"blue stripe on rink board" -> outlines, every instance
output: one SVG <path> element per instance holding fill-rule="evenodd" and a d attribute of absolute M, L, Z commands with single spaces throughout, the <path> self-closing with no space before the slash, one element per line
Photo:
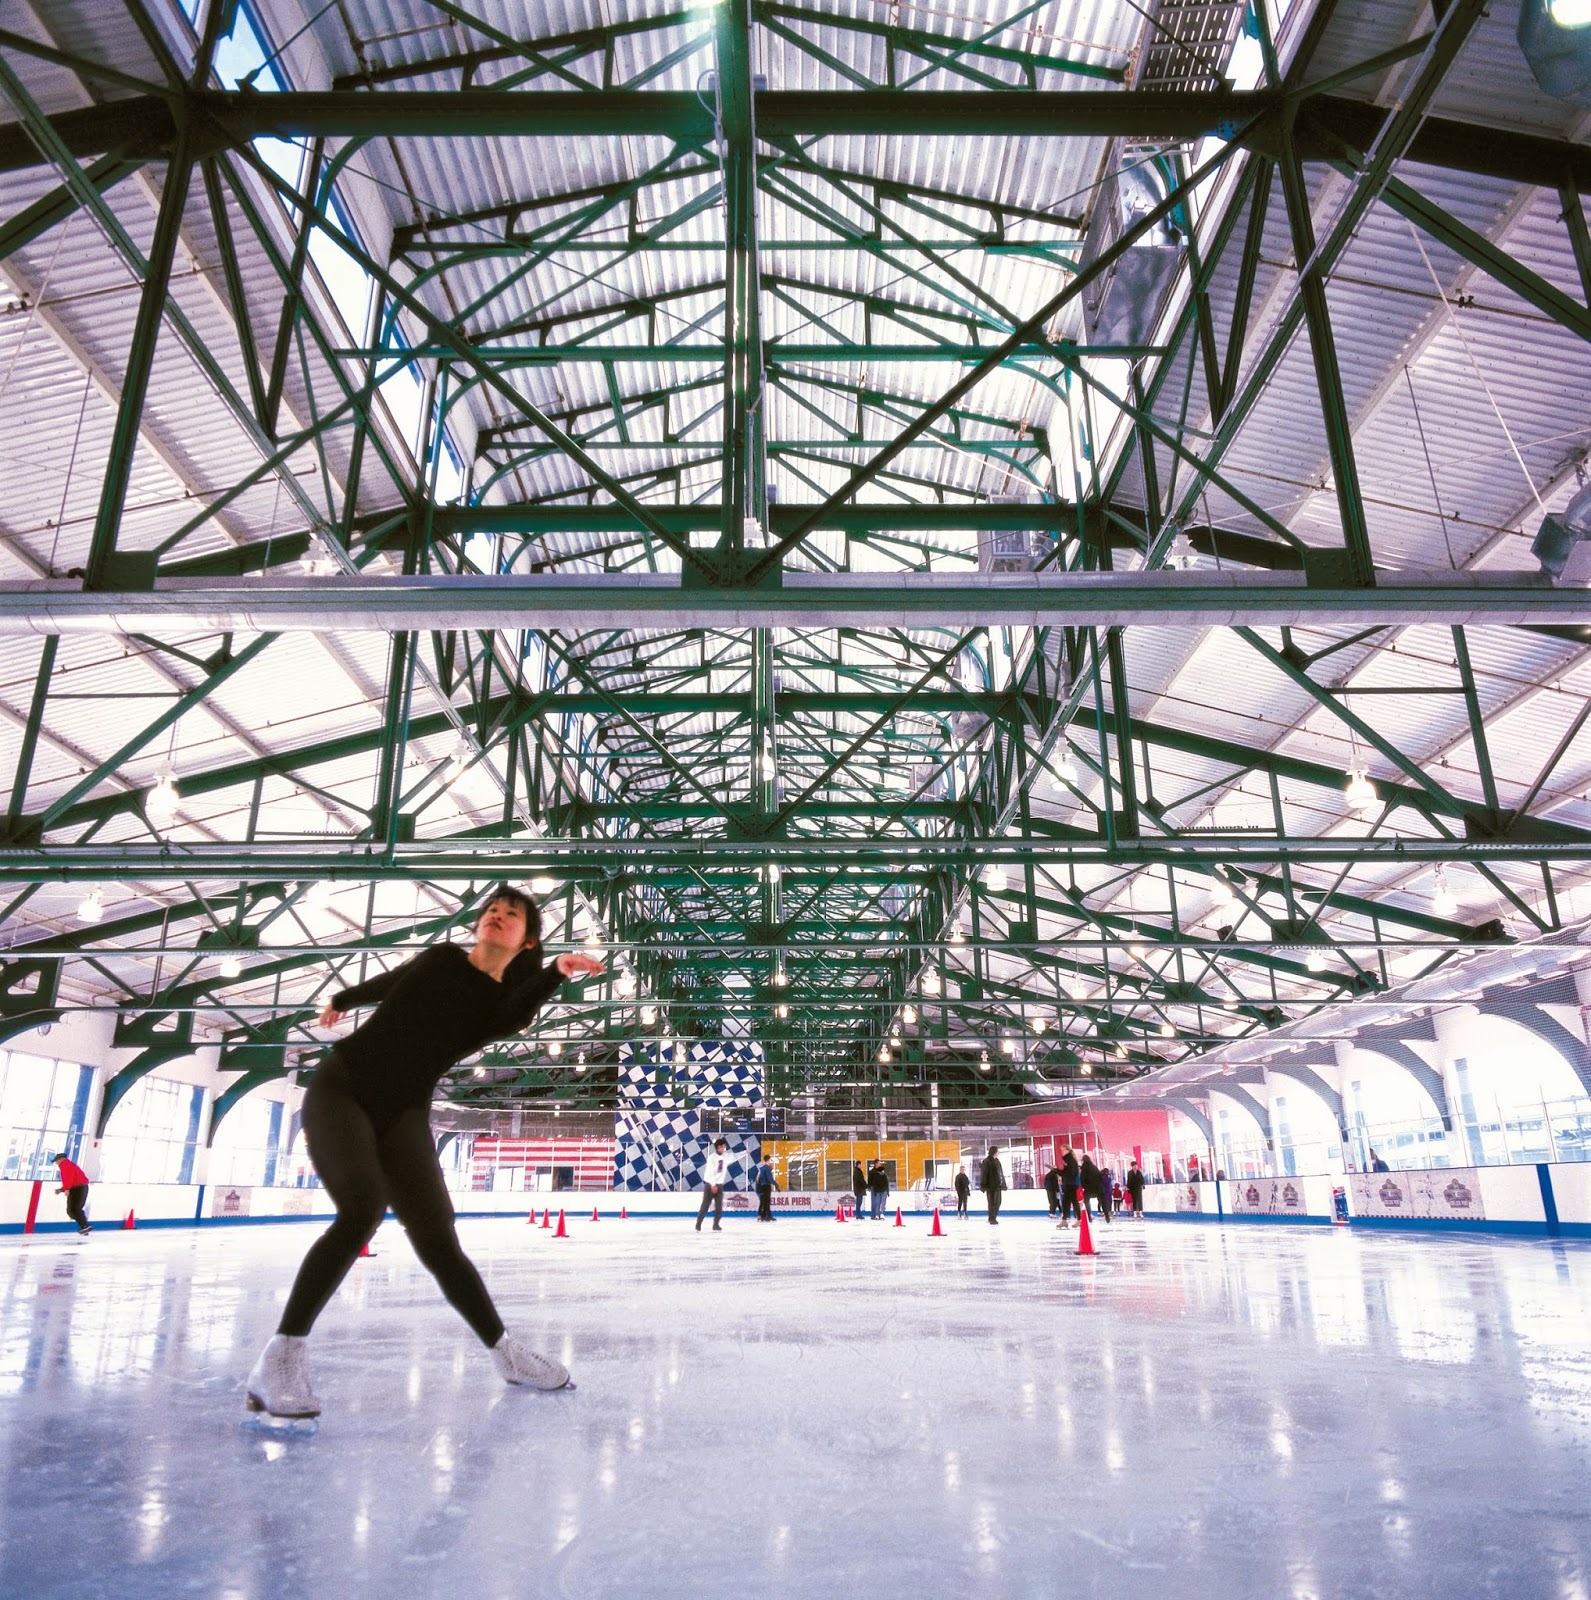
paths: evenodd
<path fill-rule="evenodd" d="M 1562 1229 L 1557 1208 L 1549 1164 L 1537 1163 L 1536 1168 L 1544 1212 L 1546 1232 L 1550 1236 L 1561 1236 Z"/>

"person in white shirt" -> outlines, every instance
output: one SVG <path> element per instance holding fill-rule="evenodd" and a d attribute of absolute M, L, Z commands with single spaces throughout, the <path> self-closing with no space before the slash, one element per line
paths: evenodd
<path fill-rule="evenodd" d="M 721 1231 L 724 1192 L 728 1177 L 729 1163 L 726 1138 L 719 1137 L 706 1161 L 703 1173 L 703 1196 L 694 1228 L 699 1232 L 710 1205 L 714 1209 L 713 1231 Z"/>

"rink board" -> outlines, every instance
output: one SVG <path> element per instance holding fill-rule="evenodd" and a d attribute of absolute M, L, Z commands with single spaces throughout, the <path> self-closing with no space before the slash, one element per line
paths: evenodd
<path fill-rule="evenodd" d="M 1346 1188 L 1353 1226 L 1534 1234 L 1591 1238 L 1591 1162 L 1361 1174 L 1246 1179 L 1190 1184 L 1149 1184 L 1144 1191 L 1144 1213 L 1157 1220 L 1250 1224 L 1331 1225 L 1333 1189 Z M 260 1224 L 328 1219 L 333 1211 L 326 1191 L 316 1188 L 103 1183 L 90 1186 L 89 1215 L 97 1229 L 118 1228 L 132 1212 L 138 1227 Z M 701 1192 L 565 1191 L 463 1191 L 452 1195 L 459 1217 L 556 1218 L 561 1209 L 568 1220 L 617 1219 L 622 1207 L 631 1219 L 695 1217 Z M 806 1218 L 834 1225 L 837 1205 L 852 1219 L 852 1196 L 847 1192 L 775 1192 L 772 1209 L 779 1220 Z M 890 1194 L 884 1213 L 891 1224 L 898 1206 L 903 1216 L 925 1221 L 936 1206 L 946 1218 L 956 1211 L 953 1192 L 912 1190 Z M 0 1234 L 23 1232 L 32 1196 L 31 1181 L 0 1181 Z M 73 1228 L 47 1180 L 38 1201 L 35 1232 L 60 1234 Z M 1049 1210 L 1043 1190 L 1006 1190 L 1001 1216 L 1039 1217 Z M 726 1193 L 724 1215 L 733 1221 L 753 1220 L 758 1203 L 754 1191 Z M 968 1205 L 973 1216 L 984 1215 L 984 1197 L 974 1190 Z"/>

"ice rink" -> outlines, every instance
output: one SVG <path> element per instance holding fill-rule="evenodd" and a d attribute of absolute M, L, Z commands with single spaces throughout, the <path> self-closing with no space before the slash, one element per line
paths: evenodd
<path fill-rule="evenodd" d="M 314 1434 L 269 1435 L 243 1427 L 242 1382 L 315 1229 L 307 1224 L 0 1240 L 0 1596 L 110 1600 L 190 1594 L 237 1600 L 356 1595 L 716 1597 L 1173 1596 L 1591 1596 L 1591 1245 L 1247 1225 L 1115 1224 L 1090 1260 L 1043 1220 L 973 1220 L 932 1241 L 925 1226 L 731 1219 L 717 1237 L 678 1220 L 576 1221 L 564 1242 L 517 1222 L 461 1226 L 512 1327 L 571 1365 L 579 1389 L 554 1395 L 507 1390 L 389 1221 L 315 1331 L 311 1372 L 327 1410 Z"/>

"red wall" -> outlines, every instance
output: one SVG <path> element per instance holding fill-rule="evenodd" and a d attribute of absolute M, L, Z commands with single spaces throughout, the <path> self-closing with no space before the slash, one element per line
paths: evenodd
<path fill-rule="evenodd" d="M 1147 1160 L 1150 1152 L 1157 1152 L 1168 1164 L 1172 1148 L 1169 1112 L 1162 1110 L 1110 1110 L 1049 1113 L 1029 1117 L 1026 1125 L 1035 1143 L 1040 1175 L 1069 1145 L 1092 1154 L 1097 1162 L 1102 1151 L 1117 1178 L 1122 1177 L 1130 1160 Z M 1169 1167 L 1162 1173 L 1145 1175 L 1170 1177 Z"/>

